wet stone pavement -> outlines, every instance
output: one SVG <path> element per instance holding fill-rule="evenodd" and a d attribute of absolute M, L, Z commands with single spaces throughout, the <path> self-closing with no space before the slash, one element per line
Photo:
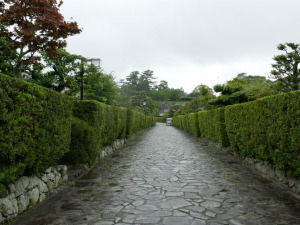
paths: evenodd
<path fill-rule="evenodd" d="M 258 224 L 267 225 L 300 224 L 300 200 L 284 189 L 264 178 L 248 167 L 221 151 L 207 146 L 202 146 L 199 141 L 174 127 L 158 124 L 142 135 L 134 142 L 104 161 L 78 180 L 69 188 L 25 213 L 11 224 L 16 225 L 56 225 L 60 224 L 69 225 L 124 225 L 128 224 L 193 225 L 217 225 L 221 224 L 242 225 Z"/>

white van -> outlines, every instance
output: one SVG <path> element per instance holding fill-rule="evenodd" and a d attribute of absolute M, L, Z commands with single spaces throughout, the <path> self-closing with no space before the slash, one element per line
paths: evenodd
<path fill-rule="evenodd" d="M 172 126 L 172 118 L 167 118 L 166 121 L 166 126 Z"/>

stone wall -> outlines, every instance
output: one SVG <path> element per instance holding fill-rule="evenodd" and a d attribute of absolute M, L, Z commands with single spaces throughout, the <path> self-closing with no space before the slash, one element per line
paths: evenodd
<path fill-rule="evenodd" d="M 295 178 L 290 176 L 282 170 L 276 168 L 268 162 L 246 157 L 244 160 L 248 163 L 247 164 L 253 167 L 265 176 L 273 180 L 275 180 L 283 184 L 287 187 L 291 189 L 293 191 L 298 194 L 300 194 L 300 181 Z"/>
<path fill-rule="evenodd" d="M 220 149 L 220 150 L 224 151 L 228 154 L 232 155 L 236 158 L 241 160 L 249 166 L 256 170 L 262 175 L 267 178 L 280 183 L 284 185 L 287 189 L 288 188 L 297 194 L 300 195 L 300 181 L 293 177 L 288 175 L 286 172 L 277 168 L 273 165 L 265 161 L 264 161 L 257 159 L 246 157 L 242 157 L 232 150 L 230 146 L 228 147 L 223 147 L 219 144 L 215 142 L 213 142 L 203 138 L 200 143 L 204 146 L 209 146 Z"/>
<path fill-rule="evenodd" d="M 88 165 L 78 171 L 74 170 L 68 171 L 68 167 L 64 165 L 60 165 L 56 167 L 51 167 L 46 170 L 45 173 L 38 177 L 37 176 L 29 177 L 24 176 L 15 182 L 9 185 L 9 187 L 6 193 L 0 193 L 0 224 L 4 223 L 16 217 L 23 212 L 29 207 L 45 200 L 46 196 L 56 191 L 60 185 L 64 184 L 68 182 L 70 176 L 72 180 L 76 179 L 87 171 L 89 170 Z M 125 139 L 117 139 L 112 145 L 104 147 L 100 149 L 98 157 L 98 161 L 112 154 L 113 152 L 127 144 L 128 141 Z M 73 171 L 75 174 L 71 175 Z"/>
<path fill-rule="evenodd" d="M 44 200 L 47 195 L 55 191 L 59 185 L 68 182 L 67 167 L 62 165 L 61 165 L 56 167 L 51 167 L 46 170 L 45 173 L 38 177 L 36 176 L 28 177 L 24 176 L 15 182 L 9 185 L 9 187 L 6 193 L 2 193 L 0 197 L 0 224 L 8 220 L 15 218 L 19 214 L 25 211 L 29 207 L 35 204 Z"/>

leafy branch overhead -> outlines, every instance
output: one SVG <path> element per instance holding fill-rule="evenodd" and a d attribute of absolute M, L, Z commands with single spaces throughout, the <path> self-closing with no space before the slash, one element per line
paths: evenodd
<path fill-rule="evenodd" d="M 27 1 L 29 0 L 6 0 L 0 4 L 0 24 L 3 24 L 0 28 L 0 36 L 11 44 L 11 48 L 17 51 L 17 56 L 14 61 L 14 72 L 18 78 L 22 78 L 22 69 L 27 66 L 39 64 L 41 58 L 39 54 L 36 54 L 40 51 L 44 51 L 51 55 L 57 54 L 57 49 L 62 48 L 66 46 L 66 37 L 81 33 L 81 31 L 76 22 L 67 22 L 61 14 L 59 9 L 63 2 L 54 0 L 41 1 L 37 0 Z"/>

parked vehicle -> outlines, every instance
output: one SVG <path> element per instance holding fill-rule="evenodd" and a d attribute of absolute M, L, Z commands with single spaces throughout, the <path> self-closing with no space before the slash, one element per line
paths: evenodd
<path fill-rule="evenodd" d="M 172 126 L 172 118 L 167 118 L 166 121 L 166 126 Z"/>

